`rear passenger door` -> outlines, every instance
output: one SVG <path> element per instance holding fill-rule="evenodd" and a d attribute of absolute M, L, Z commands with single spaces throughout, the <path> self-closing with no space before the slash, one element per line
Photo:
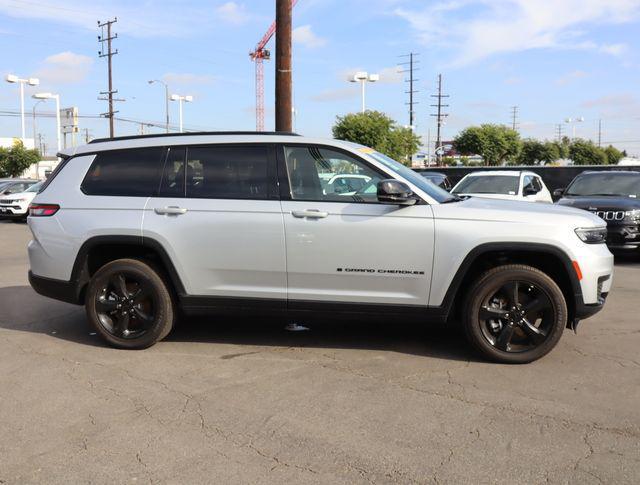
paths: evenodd
<path fill-rule="evenodd" d="M 195 297 L 183 304 L 187 306 L 244 306 L 247 298 L 259 300 L 258 305 L 281 307 L 286 306 L 286 280 L 283 220 L 277 190 L 274 149 L 270 145 L 248 144 L 244 145 L 218 145 L 170 147 L 157 196 L 150 198 L 144 212 L 143 235 L 156 240 L 164 246 L 173 261 L 187 294 Z"/>

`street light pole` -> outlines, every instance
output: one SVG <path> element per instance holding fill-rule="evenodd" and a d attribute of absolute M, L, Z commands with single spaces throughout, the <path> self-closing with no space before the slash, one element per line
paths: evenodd
<path fill-rule="evenodd" d="M 35 78 L 22 79 L 15 75 L 8 74 L 5 79 L 8 83 L 18 83 L 20 90 L 21 123 L 21 139 L 24 145 L 26 135 L 25 132 L 25 120 L 24 97 L 24 85 L 28 84 L 31 86 L 37 86 L 39 83 L 39 79 Z M 34 147 L 35 145 L 35 138 L 34 140 Z"/>
<path fill-rule="evenodd" d="M 56 131 L 57 139 L 57 153 L 61 152 L 61 131 L 60 108 L 60 98 L 59 94 L 54 94 L 46 92 L 44 93 L 37 93 L 32 96 L 35 99 L 45 100 L 50 99 L 55 99 L 56 103 L 56 123 L 57 127 Z"/>
<path fill-rule="evenodd" d="M 179 130 L 182 134 L 183 130 L 183 102 L 193 102 L 193 96 L 189 95 L 184 95 L 172 94 L 169 99 L 173 101 L 178 101 L 179 105 Z"/>
<path fill-rule="evenodd" d="M 370 74 L 366 72 L 356 72 L 353 76 L 349 77 L 349 82 L 359 82 L 361 85 L 361 111 L 363 114 L 366 110 L 365 87 L 365 82 L 375 82 L 379 81 L 379 74 Z"/>
<path fill-rule="evenodd" d="M 160 83 L 164 86 L 165 90 L 165 106 L 166 128 L 166 133 L 169 133 L 170 127 L 169 129 L 170 124 L 169 111 L 169 98 L 170 100 L 169 92 L 169 88 L 166 82 L 165 82 L 161 80 L 149 80 L 148 82 L 149 84 Z"/>

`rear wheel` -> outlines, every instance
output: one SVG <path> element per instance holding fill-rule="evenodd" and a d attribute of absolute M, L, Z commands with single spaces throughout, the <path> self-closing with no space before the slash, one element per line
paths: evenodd
<path fill-rule="evenodd" d="M 548 275 L 533 267 L 522 265 L 505 265 L 493 269 L 483 274 L 473 285 L 467 297 L 463 315 L 463 322 L 466 335 L 471 344 L 486 357 L 493 361 L 507 363 L 528 363 L 543 356 L 553 349 L 559 340 L 567 323 L 567 308 L 565 299 L 559 287 Z"/>
<path fill-rule="evenodd" d="M 141 349 L 149 347 L 166 336 L 172 329 L 175 318 L 175 307 L 172 296 L 165 281 L 161 278 L 161 273 L 145 262 L 132 259 L 121 259 L 106 264 L 96 272 L 89 284 L 85 300 L 86 311 L 89 319 L 100 335 L 115 347 L 130 349 Z"/>

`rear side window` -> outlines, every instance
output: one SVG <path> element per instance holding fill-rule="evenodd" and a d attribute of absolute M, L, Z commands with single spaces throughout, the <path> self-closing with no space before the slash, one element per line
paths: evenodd
<path fill-rule="evenodd" d="M 82 184 L 82 191 L 88 195 L 146 197 L 155 195 L 159 186 L 164 158 L 165 149 L 160 147 L 121 150 L 98 153 L 87 174 Z"/>
<path fill-rule="evenodd" d="M 269 160 L 267 147 L 262 146 L 244 145 L 242 146 L 216 146 L 188 147 L 186 166 L 184 173 L 186 197 L 191 198 L 237 199 L 268 199 L 269 185 Z"/>

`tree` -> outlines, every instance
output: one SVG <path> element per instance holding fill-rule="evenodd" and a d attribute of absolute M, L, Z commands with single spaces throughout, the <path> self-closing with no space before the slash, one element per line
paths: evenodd
<path fill-rule="evenodd" d="M 367 111 L 363 113 L 352 113 L 338 118 L 332 129 L 334 138 L 361 144 L 372 148 L 409 166 L 411 162 L 411 156 L 417 151 L 420 144 L 420 138 L 409 128 L 398 126 L 395 121 L 383 113 L 376 111 Z"/>
<path fill-rule="evenodd" d="M 37 150 L 29 149 L 25 149 L 23 143 L 20 141 L 16 141 L 10 149 L 0 147 L 0 178 L 5 177 L 15 177 L 19 176 L 32 165 L 38 162 L 40 158 L 40 154 Z"/>
<path fill-rule="evenodd" d="M 454 149 L 464 155 L 469 155 L 476 154 L 482 156 L 486 165 L 500 165 L 509 160 L 516 159 L 520 149 L 521 142 L 517 132 L 502 125 L 488 124 L 481 124 L 483 125 L 469 127 L 461 132 L 454 140 Z"/>
<path fill-rule="evenodd" d="M 604 149 L 605 154 L 607 158 L 607 163 L 613 165 L 617 165 L 620 160 L 626 155 L 611 145 L 610 145 Z"/>
<path fill-rule="evenodd" d="M 591 141 L 579 139 L 573 141 L 569 147 L 569 158 L 577 165 L 600 165 L 607 164 L 608 160 L 604 150 L 598 147 Z"/>
<path fill-rule="evenodd" d="M 521 150 L 519 155 L 518 162 L 523 165 L 534 165 L 542 162 L 546 163 L 550 163 L 561 158 L 560 149 L 557 143 L 551 142 L 543 142 L 533 139 L 523 140 Z"/>

